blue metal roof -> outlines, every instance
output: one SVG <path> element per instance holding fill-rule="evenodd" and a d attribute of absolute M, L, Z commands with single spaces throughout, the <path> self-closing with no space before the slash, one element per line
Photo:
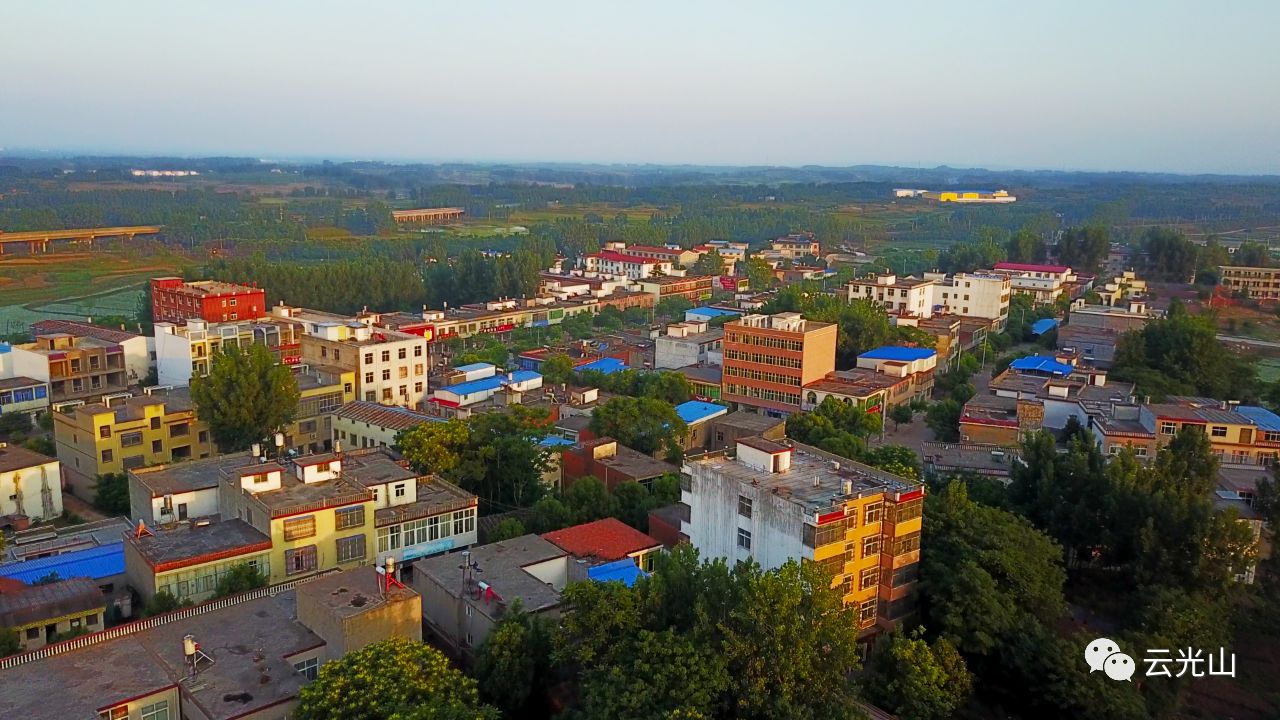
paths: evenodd
<path fill-rule="evenodd" d="M 628 369 L 627 364 L 616 358 L 608 357 L 604 357 L 596 360 L 576 367 L 575 371 L 579 372 L 586 371 L 596 371 L 606 374 L 610 374 Z"/>
<path fill-rule="evenodd" d="M 632 587 L 639 578 L 647 577 L 646 573 L 638 567 L 632 558 L 624 558 L 619 560 L 589 568 L 587 573 L 590 580 L 601 582 L 607 582 L 614 581 L 621 582 L 628 587 Z"/>
<path fill-rule="evenodd" d="M 1240 405 L 1237 409 L 1239 413 L 1247 417 L 1251 420 L 1261 429 L 1268 432 L 1280 432 L 1280 416 L 1264 407 Z"/>
<path fill-rule="evenodd" d="M 737 316 L 743 313 L 736 310 L 706 306 L 693 308 L 686 311 L 686 318 L 693 315 L 710 318 L 725 316 Z"/>
<path fill-rule="evenodd" d="M 1057 319 L 1051 318 L 1047 318 L 1036 321 L 1031 327 L 1031 331 L 1033 335 L 1041 335 L 1048 332 L 1057 326 L 1059 322 Z"/>
<path fill-rule="evenodd" d="M 454 367 L 455 370 L 463 372 L 473 372 L 483 370 L 489 368 L 495 368 L 495 366 L 489 363 L 480 362 Z"/>
<path fill-rule="evenodd" d="M 1011 369 L 1021 372 L 1034 372 L 1058 375 L 1068 375 L 1075 369 L 1071 365 L 1059 362 L 1053 356 L 1029 356 L 1016 359 L 1010 364 Z"/>
<path fill-rule="evenodd" d="M 0 576 L 17 580 L 28 584 L 54 573 L 60 578 L 87 577 L 97 580 L 121 574 L 125 572 L 123 545 L 122 541 L 82 550 L 0 566 Z"/>
<path fill-rule="evenodd" d="M 924 348 L 895 346 L 883 346 L 861 354 L 859 358 L 900 361 L 908 362 L 936 356 L 936 350 Z"/>
<path fill-rule="evenodd" d="M 572 446 L 576 443 L 560 436 L 550 435 L 539 441 L 539 445 L 546 447 Z"/>
<path fill-rule="evenodd" d="M 500 374 L 490 377 L 437 388 L 439 390 L 448 392 L 461 396 L 494 390 L 509 382 L 519 383 L 541 377 L 541 374 L 530 370 L 519 370 L 512 373 L 510 382 L 505 374 Z"/>
<path fill-rule="evenodd" d="M 691 425 L 728 412 L 728 408 L 717 404 L 695 400 L 691 400 L 676 406 L 675 409 L 680 418 Z"/>

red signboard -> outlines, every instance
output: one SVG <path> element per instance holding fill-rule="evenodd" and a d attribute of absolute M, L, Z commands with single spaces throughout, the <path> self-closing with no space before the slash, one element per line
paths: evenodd
<path fill-rule="evenodd" d="M 289 365 L 295 365 L 301 363 L 302 359 L 300 355 L 293 356 L 287 355 L 282 357 L 282 363 Z"/>
<path fill-rule="evenodd" d="M 919 488 L 917 489 L 900 495 L 897 500 L 899 503 L 917 499 L 923 497 L 924 493 L 924 488 Z"/>
<path fill-rule="evenodd" d="M 717 279 L 719 279 L 720 287 L 725 290 L 732 291 L 736 291 L 738 287 L 738 279 L 731 276 L 722 276 Z"/>

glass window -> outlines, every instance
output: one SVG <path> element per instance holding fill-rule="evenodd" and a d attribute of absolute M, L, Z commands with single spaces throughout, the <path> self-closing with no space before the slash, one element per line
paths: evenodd
<path fill-rule="evenodd" d="M 406 486 L 404 483 L 393 485 L 394 493 L 394 497 L 399 498 L 404 497 L 406 493 Z"/>
<path fill-rule="evenodd" d="M 737 531 L 737 543 L 738 547 L 748 550 L 751 548 L 751 533 L 747 530 L 740 528 Z"/>
<path fill-rule="evenodd" d="M 1229 429 L 1225 426 L 1212 426 L 1211 431 L 1211 437 L 1226 437 Z"/>
<path fill-rule="evenodd" d="M 374 361 L 374 356 L 372 352 L 364 354 L 364 364 L 372 364 Z"/>
<path fill-rule="evenodd" d="M 739 496 L 738 501 L 738 514 L 747 518 L 751 518 L 753 510 L 753 500 L 744 496 Z"/>
<path fill-rule="evenodd" d="M 363 506 L 355 506 L 357 507 L 345 508 L 335 510 L 335 529 L 341 530 L 365 525 L 365 512 Z"/>
<path fill-rule="evenodd" d="M 102 463 L 111 463 L 113 460 L 113 453 L 111 449 L 101 450 L 101 459 Z"/>
<path fill-rule="evenodd" d="M 877 502 L 866 506 L 864 513 L 864 525 L 880 521 L 883 510 L 883 503 Z"/>
<path fill-rule="evenodd" d="M 390 362 L 390 350 L 383 350 L 381 353 L 381 362 Z"/>
<path fill-rule="evenodd" d="M 397 356 L 398 359 L 402 360 L 407 358 L 407 348 L 402 347 L 398 349 Z"/>
<path fill-rule="evenodd" d="M 294 668 L 305 678 L 309 681 L 315 680 L 318 674 L 318 658 L 311 658 L 294 664 Z"/>
<path fill-rule="evenodd" d="M 287 576 L 315 570 L 317 561 L 317 553 L 315 545 L 285 550 L 285 568 Z"/>
<path fill-rule="evenodd" d="M 414 357 L 421 357 L 423 353 L 423 348 L 419 345 L 414 347 Z"/>
<path fill-rule="evenodd" d="M 110 438 L 112 434 L 111 426 L 105 425 L 99 428 L 99 433 L 101 438 Z"/>
<path fill-rule="evenodd" d="M 1176 430 L 1176 424 L 1172 422 L 1165 421 L 1160 423 L 1161 433 L 1167 435 L 1171 435 L 1175 434 Z"/>
<path fill-rule="evenodd" d="M 401 525 L 396 525 L 378 529 L 378 552 L 383 553 L 398 550 L 401 546 Z"/>
<path fill-rule="evenodd" d="M 865 558 L 875 556 L 880 553 L 880 543 L 881 541 L 879 536 L 871 536 L 873 537 L 868 537 L 863 540 L 862 557 Z"/>
<path fill-rule="evenodd" d="M 879 568 L 872 567 L 862 570 L 859 579 L 859 590 L 865 590 L 875 585 L 879 574 Z"/>
<path fill-rule="evenodd" d="M 129 712 L 127 704 L 107 710 L 101 711 L 99 715 L 100 720 L 128 720 L 129 716 Z"/>
<path fill-rule="evenodd" d="M 363 559 L 366 553 L 365 542 L 365 536 L 360 534 L 344 538 L 340 538 L 336 540 L 337 555 L 337 559 L 340 563 Z"/>
<path fill-rule="evenodd" d="M 170 713 L 168 700 L 162 700 L 156 703 L 142 706 L 141 711 L 141 720 L 170 720 Z"/>

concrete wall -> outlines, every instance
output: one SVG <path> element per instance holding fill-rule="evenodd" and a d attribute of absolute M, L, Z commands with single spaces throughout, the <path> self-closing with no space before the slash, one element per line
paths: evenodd
<path fill-rule="evenodd" d="M 812 556 L 812 550 L 803 545 L 804 521 L 798 506 L 763 489 L 720 478 L 710 463 L 693 463 L 685 467 L 691 477 L 689 490 L 682 492 L 682 502 L 690 507 L 690 520 L 682 524 L 682 530 L 698 550 L 701 557 L 708 559 L 722 558 L 731 563 L 753 557 L 765 570 L 777 568 L 789 560 Z M 748 519 L 737 512 L 739 495 L 752 498 L 754 515 Z M 752 539 L 750 552 L 737 545 L 739 527 L 750 531 Z"/>
<path fill-rule="evenodd" d="M 63 508 L 62 497 L 60 463 L 56 460 L 51 459 L 44 464 L 12 471 L 0 473 L 0 515 L 24 514 L 34 521 L 51 520 L 60 516 Z"/>
<path fill-rule="evenodd" d="M 158 382 L 163 385 L 188 386 L 192 375 L 191 341 L 187 337 L 167 332 L 161 327 L 157 327 L 154 342 Z"/>

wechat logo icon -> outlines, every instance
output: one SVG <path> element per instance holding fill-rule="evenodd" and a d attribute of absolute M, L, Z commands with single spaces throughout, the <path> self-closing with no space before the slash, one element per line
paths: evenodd
<path fill-rule="evenodd" d="M 1136 669 L 1136 663 L 1132 657 L 1122 652 L 1117 643 L 1105 638 L 1097 638 L 1086 647 L 1085 658 L 1090 668 L 1090 672 L 1103 671 L 1109 678 L 1119 681 L 1130 681 Z"/>

